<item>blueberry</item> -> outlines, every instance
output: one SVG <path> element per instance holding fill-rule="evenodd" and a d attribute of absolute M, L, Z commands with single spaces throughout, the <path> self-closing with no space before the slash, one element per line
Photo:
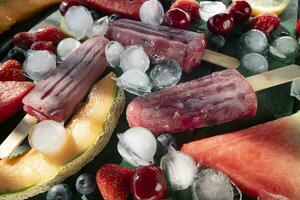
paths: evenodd
<path fill-rule="evenodd" d="M 68 185 L 64 184 L 57 184 L 50 189 L 47 194 L 47 200 L 73 200 L 73 195 L 71 190 Z"/>
<path fill-rule="evenodd" d="M 220 50 L 225 46 L 226 42 L 225 38 L 223 36 L 219 35 L 214 35 L 209 38 L 209 43 L 212 49 L 213 47 L 213 49 L 218 51 Z"/>
<path fill-rule="evenodd" d="M 85 195 L 91 194 L 95 189 L 96 187 L 95 177 L 90 174 L 84 173 L 77 178 L 76 183 L 76 188 L 79 193 Z"/>
<path fill-rule="evenodd" d="M 169 146 L 171 146 L 175 149 L 177 150 L 178 148 L 176 141 L 176 140 L 172 135 L 168 134 L 164 134 L 157 137 L 158 154 L 163 155 L 167 153 L 168 153 Z"/>
<path fill-rule="evenodd" d="M 116 14 L 113 14 L 109 16 L 109 22 L 112 22 L 117 20 L 121 18 L 120 15 Z"/>
<path fill-rule="evenodd" d="M 19 61 L 21 63 L 23 63 L 25 61 L 26 55 L 25 57 L 25 53 L 22 49 L 18 48 L 15 48 L 11 49 L 8 53 L 6 57 L 7 61 L 9 59 L 13 59 Z"/>
<path fill-rule="evenodd" d="M 95 10 L 90 10 L 89 12 L 91 13 L 93 20 L 96 20 L 101 18 L 102 16 L 100 13 Z"/>
<path fill-rule="evenodd" d="M 270 36 L 272 40 L 274 40 L 280 37 L 285 36 L 289 36 L 291 35 L 289 31 L 287 29 L 280 25 L 281 26 L 279 26 L 270 33 Z"/>

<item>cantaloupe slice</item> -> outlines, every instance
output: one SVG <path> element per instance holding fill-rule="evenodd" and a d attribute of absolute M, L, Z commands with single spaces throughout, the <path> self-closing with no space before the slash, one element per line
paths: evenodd
<path fill-rule="evenodd" d="M 65 126 L 68 134 L 71 139 L 69 143 L 68 148 L 55 158 L 50 158 L 34 150 L 31 150 L 19 157 L 11 159 L 0 160 L 0 200 L 15 200 L 27 198 L 48 190 L 53 185 L 63 180 L 67 177 L 77 172 L 97 155 L 105 146 L 108 142 L 118 121 L 120 115 L 123 110 L 125 102 L 124 94 L 122 90 L 118 88 L 114 79 L 115 75 L 111 73 L 94 85 L 86 101 L 81 104 L 69 122 Z"/>

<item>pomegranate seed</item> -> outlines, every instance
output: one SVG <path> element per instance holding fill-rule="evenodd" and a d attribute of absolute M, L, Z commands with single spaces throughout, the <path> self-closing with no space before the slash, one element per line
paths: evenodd
<path fill-rule="evenodd" d="M 210 18 L 209 19 L 207 23 L 208 28 L 212 33 L 224 36 L 229 34 L 233 31 L 234 27 L 234 21 L 233 17 L 226 13 L 220 13 L 222 14 L 218 14 Z"/>
<path fill-rule="evenodd" d="M 229 14 L 232 16 L 237 24 L 241 24 L 245 22 L 250 18 L 252 10 L 250 4 L 248 2 L 241 0 L 240 0 L 232 3 L 230 7 L 228 9 Z"/>
<path fill-rule="evenodd" d="M 143 166 L 138 168 L 132 177 L 131 184 L 131 189 L 133 196 L 135 200 L 159 200 L 163 199 L 166 194 L 167 190 L 167 186 L 165 178 L 160 168 L 153 166 Z"/>
<path fill-rule="evenodd" d="M 165 14 L 163 24 L 174 28 L 187 29 L 189 29 L 188 28 L 190 24 L 190 16 L 184 11 L 180 9 L 176 8 L 170 10 Z"/>

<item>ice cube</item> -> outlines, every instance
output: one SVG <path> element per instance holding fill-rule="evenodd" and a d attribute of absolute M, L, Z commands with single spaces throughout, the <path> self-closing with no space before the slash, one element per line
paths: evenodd
<path fill-rule="evenodd" d="M 119 141 L 117 145 L 117 147 L 118 151 L 123 158 L 125 160 L 129 163 L 134 166 L 138 166 L 140 165 L 145 166 L 149 165 L 153 163 L 153 158 L 156 152 L 157 146 L 156 140 L 151 131 L 145 128 L 139 127 L 134 127 L 127 130 L 127 131 L 122 134 L 118 134 Z"/>
<path fill-rule="evenodd" d="M 67 29 L 79 40 L 85 37 L 87 33 L 88 29 L 89 29 L 92 27 L 93 23 L 93 19 L 91 14 L 88 9 L 82 6 L 73 6 L 69 8 L 64 17 L 64 21 Z"/>
<path fill-rule="evenodd" d="M 159 1 L 155 0 L 147 0 L 149 1 L 145 1 L 140 8 L 139 13 L 140 18 L 142 22 L 154 25 L 158 25 L 162 23 L 163 22 L 164 14 L 164 10 L 162 5 Z"/>
<path fill-rule="evenodd" d="M 50 74 L 50 73 L 54 71 L 56 67 L 56 56 L 44 50 L 29 50 L 27 53 L 27 57 L 23 65 L 23 70 L 28 77 L 35 81 L 40 81 Z"/>
<path fill-rule="evenodd" d="M 121 53 L 120 58 L 120 68 L 121 68 L 123 72 L 125 72 L 131 69 L 139 70 L 140 71 L 144 72 L 148 69 L 150 64 L 150 60 L 148 56 L 144 50 L 142 46 L 136 45 L 131 45 L 133 46 L 129 46 Z"/>
<path fill-rule="evenodd" d="M 298 99 L 299 101 L 300 99 L 300 79 L 296 80 L 295 79 L 292 83 L 291 88 L 290 95 Z"/>
<path fill-rule="evenodd" d="M 241 65 L 247 69 L 253 72 L 254 73 L 260 73 L 268 71 L 269 67 L 268 62 L 265 57 L 257 53 L 250 53 L 245 55 L 244 55 L 241 60 Z"/>
<path fill-rule="evenodd" d="M 88 37 L 103 36 L 106 34 L 108 27 L 108 16 L 104 16 L 106 17 L 103 17 L 94 22 L 92 26 L 87 30 L 87 35 Z"/>
<path fill-rule="evenodd" d="M 217 14 L 226 12 L 226 6 L 223 2 L 219 1 L 199 1 L 201 8 L 200 16 L 204 21 L 208 21 L 209 18 Z"/>
<path fill-rule="evenodd" d="M 287 36 L 283 36 L 285 37 L 281 37 L 273 41 L 270 47 L 269 46 L 270 57 L 273 58 L 281 60 L 287 64 L 292 64 L 297 56 L 298 54 L 299 49 L 299 45 L 297 41 L 293 37 Z"/>
<path fill-rule="evenodd" d="M 123 89 L 131 93 L 139 96 L 147 94 L 151 92 L 152 86 L 150 82 L 150 80 L 147 74 L 138 70 L 133 70 L 135 69 L 124 72 L 119 78 L 117 78 L 117 85 Z"/>
<path fill-rule="evenodd" d="M 205 170 L 200 170 L 195 177 L 192 184 L 192 194 L 193 200 L 233 200 L 234 198 L 234 193 L 233 188 L 229 179 L 224 174 L 219 171 L 212 169 L 203 169 Z"/>
<path fill-rule="evenodd" d="M 32 148 L 44 154 L 53 154 L 58 152 L 63 149 L 67 141 L 67 138 L 64 126 L 62 124 L 52 120 L 45 120 L 35 125 L 29 135 L 29 142 Z"/>
<path fill-rule="evenodd" d="M 120 64 L 120 54 L 124 51 L 124 47 L 119 42 L 115 41 L 111 41 L 106 44 L 105 52 L 106 58 L 111 67 L 118 67 Z"/>
<path fill-rule="evenodd" d="M 164 59 L 160 59 L 162 60 L 158 60 L 154 65 L 153 68 L 150 72 L 150 78 L 154 86 L 160 89 L 166 87 L 170 86 L 175 85 L 179 82 L 181 78 L 182 72 L 180 65 L 176 60 Z"/>
<path fill-rule="evenodd" d="M 268 40 L 265 34 L 262 32 L 258 30 L 254 29 L 248 31 L 242 35 L 238 42 L 239 43 L 238 48 L 239 53 L 240 55 L 244 55 L 250 53 L 256 53 L 265 54 L 267 50 L 268 44 Z"/>
<path fill-rule="evenodd" d="M 187 189 L 192 183 L 194 177 L 197 171 L 197 167 L 195 162 L 192 157 L 180 151 L 176 151 L 171 145 L 167 154 L 162 157 L 160 162 L 160 166 L 166 176 L 167 179 L 170 185 L 171 189 L 175 191 Z"/>
<path fill-rule="evenodd" d="M 67 38 L 65 39 L 64 39 L 58 44 L 57 49 L 57 53 L 60 59 L 60 60 L 64 60 L 74 51 L 82 44 L 77 40 L 73 38 Z"/>

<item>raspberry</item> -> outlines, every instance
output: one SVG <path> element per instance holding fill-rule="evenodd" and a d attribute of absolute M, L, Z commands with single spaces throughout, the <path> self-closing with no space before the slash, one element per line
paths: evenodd
<path fill-rule="evenodd" d="M 264 13 L 260 15 L 259 15 L 251 20 L 251 26 L 255 29 L 257 29 L 265 33 L 265 34 L 269 34 L 269 33 L 280 25 L 280 19 L 276 14 L 270 13 Z"/>
<path fill-rule="evenodd" d="M 32 50 L 46 50 L 53 54 L 56 54 L 56 48 L 51 41 L 37 41 L 39 42 L 34 42 L 31 47 Z"/>
<path fill-rule="evenodd" d="M 55 45 L 59 43 L 64 37 L 64 33 L 60 30 L 57 28 L 53 26 L 49 26 L 42 28 L 38 30 L 38 31 L 34 33 L 34 42 L 43 41 L 50 41 L 54 43 Z"/>
<path fill-rule="evenodd" d="M 13 37 L 13 43 L 17 46 L 25 50 L 29 49 L 32 44 L 33 44 L 34 40 L 33 35 L 31 33 L 25 32 L 21 32 L 17 34 Z"/>

